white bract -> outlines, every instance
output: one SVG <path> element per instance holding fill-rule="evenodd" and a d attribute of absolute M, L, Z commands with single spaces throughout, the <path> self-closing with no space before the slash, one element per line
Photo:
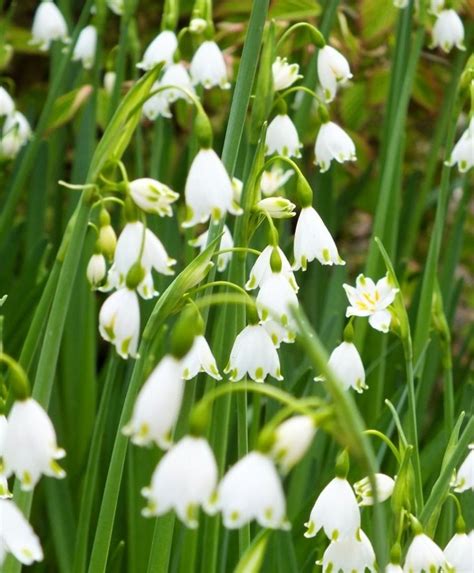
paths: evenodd
<path fill-rule="evenodd" d="M 221 379 L 216 362 L 208 343 L 206 339 L 203 335 L 197 335 L 194 339 L 193 344 L 186 356 L 182 359 L 183 373 L 183 377 L 185 380 L 189 380 L 195 377 L 201 372 L 205 372 L 210 376 L 217 380 Z"/>
<path fill-rule="evenodd" d="M 198 527 L 198 510 L 200 506 L 207 507 L 216 488 L 218 475 L 217 465 L 212 451 L 207 441 L 202 438 L 186 436 L 170 449 L 159 462 L 153 474 L 150 487 L 142 489 L 142 493 L 148 500 L 147 506 L 142 512 L 146 517 L 163 515 L 171 509 L 175 510 L 179 518 L 187 527 L 194 528 Z"/>
<path fill-rule="evenodd" d="M 353 537 L 332 541 L 324 553 L 322 562 L 323 568 L 323 573 L 364 573 L 367 569 L 372 572 L 376 571 L 375 554 L 372 545 L 370 541 L 364 532 L 360 529 L 360 539 L 354 536 Z"/>
<path fill-rule="evenodd" d="M 15 104 L 13 100 L 6 90 L 0 85 L 0 117 L 5 116 L 9 116 L 14 112 L 15 108 Z"/>
<path fill-rule="evenodd" d="M 73 61 L 81 61 L 84 68 L 87 69 L 92 69 L 95 59 L 97 42 L 97 30 L 94 25 L 89 25 L 82 30 L 75 45 L 72 57 Z"/>
<path fill-rule="evenodd" d="M 316 139 L 315 146 L 315 162 L 320 168 L 320 172 L 326 172 L 330 167 L 332 159 L 340 163 L 356 160 L 356 152 L 354 143 L 348 134 L 334 122 L 329 121 L 322 124 Z"/>
<path fill-rule="evenodd" d="M 0 499 L 0 566 L 2 566 L 7 553 L 11 553 L 19 562 L 26 565 L 30 565 L 36 561 L 42 561 L 43 554 L 40 542 L 37 536 L 23 514 L 13 501 Z"/>
<path fill-rule="evenodd" d="M 39 480 L 42 474 L 62 479 L 66 474 L 56 461 L 64 457 L 65 451 L 57 446 L 56 434 L 52 422 L 43 408 L 32 397 L 28 399 L 14 402 L 8 417 L 8 422 L 4 437 L 3 452 L 3 475 L 7 477 L 15 475 L 21 483 L 21 488 L 26 491 L 31 491 Z"/>
<path fill-rule="evenodd" d="M 286 58 L 277 57 L 272 65 L 273 87 L 275 91 L 283 90 L 291 86 L 297 80 L 302 77 L 299 73 L 299 65 L 295 63 L 293 64 L 289 64 Z"/>
<path fill-rule="evenodd" d="M 0 141 L 0 155 L 9 158 L 14 158 L 20 150 L 28 141 L 31 135 L 31 128 L 25 116 L 20 112 L 14 111 L 11 115 L 7 116 L 2 129 L 2 137 Z"/>
<path fill-rule="evenodd" d="M 265 154 L 270 155 L 274 153 L 286 157 L 301 157 L 300 149 L 302 145 L 299 139 L 298 133 L 294 124 L 288 115 L 284 114 L 278 114 L 269 124 L 266 132 L 265 147 Z"/>
<path fill-rule="evenodd" d="M 175 63 L 177 64 L 172 64 L 166 69 L 160 82 L 160 86 L 175 86 L 182 89 L 166 89 L 163 93 L 170 103 L 177 101 L 179 99 L 183 99 L 186 101 L 191 101 L 189 96 L 181 90 L 184 90 L 194 95 L 195 91 L 188 72 L 182 63 Z"/>
<path fill-rule="evenodd" d="M 275 440 L 272 446 L 271 454 L 282 469 L 286 473 L 297 463 L 302 459 L 309 447 L 313 439 L 316 432 L 316 427 L 313 420 L 309 416 L 303 415 L 298 415 L 287 419 L 276 428 L 275 433 Z"/>
<path fill-rule="evenodd" d="M 319 50 L 317 63 L 318 75 L 321 86 L 323 90 L 325 102 L 329 102 L 333 101 L 337 91 L 338 86 L 346 83 L 348 79 L 352 78 L 348 61 L 339 51 L 327 45 Z"/>
<path fill-rule="evenodd" d="M 474 492 L 474 443 L 469 445 L 469 452 L 467 456 L 457 472 L 451 484 L 451 488 L 452 486 L 456 492 L 461 493 L 470 489 Z"/>
<path fill-rule="evenodd" d="M 68 41 L 68 33 L 66 21 L 59 9 L 52 0 L 43 0 L 39 5 L 35 13 L 32 28 L 32 38 L 30 43 L 38 46 L 40 50 L 44 51 L 48 50 L 52 42 L 57 40 Z"/>
<path fill-rule="evenodd" d="M 114 344 L 117 352 L 122 358 L 126 359 L 130 356 L 136 358 L 140 328 L 140 312 L 138 298 L 136 292 L 127 288 L 120 288 L 106 299 L 101 308 L 99 314 L 99 331 L 103 339 Z"/>
<path fill-rule="evenodd" d="M 298 300 L 294 289 L 284 274 L 272 272 L 262 285 L 256 299 L 257 308 L 262 321 L 275 320 L 279 322 L 290 334 L 296 334 L 296 323 L 291 313 L 290 307 L 298 307 Z"/>
<path fill-rule="evenodd" d="M 182 377 L 183 366 L 182 362 L 167 354 L 155 368 L 147 379 L 140 391 L 135 402 L 131 420 L 123 430 L 124 434 L 131 437 L 133 443 L 140 446 L 144 446 L 154 442 L 163 449 L 168 449 L 172 443 L 172 432 L 180 411 L 185 383 Z"/>
<path fill-rule="evenodd" d="M 245 285 L 246 290 L 252 290 L 263 285 L 272 275 L 272 271 L 270 261 L 273 249 L 276 248 L 280 256 L 282 265 L 281 274 L 283 274 L 290 284 L 296 293 L 298 290 L 298 286 L 291 266 L 284 252 L 278 247 L 273 247 L 272 245 L 268 245 L 261 253 L 256 260 L 250 271 L 249 279 Z"/>
<path fill-rule="evenodd" d="M 393 302 L 399 290 L 393 287 L 387 276 L 382 278 L 375 284 L 373 280 L 361 274 L 356 278 L 356 288 L 346 284 L 343 285 L 350 304 L 346 311 L 346 316 L 369 317 L 369 323 L 375 329 L 385 333 L 389 331 L 391 320 L 391 313 L 387 309 Z"/>
<path fill-rule="evenodd" d="M 224 225 L 222 238 L 220 243 L 219 250 L 233 249 L 234 245 L 233 239 L 230 231 L 226 224 Z M 217 270 L 221 272 L 225 271 L 232 257 L 232 252 L 218 254 L 217 261 Z M 208 239 L 208 231 L 206 231 L 194 239 L 190 241 L 191 246 L 199 247 L 201 252 L 206 248 Z"/>
<path fill-rule="evenodd" d="M 230 89 L 230 84 L 228 81 L 227 71 L 224 57 L 217 44 L 213 41 L 205 41 L 199 46 L 192 59 L 190 67 L 190 73 L 192 81 L 194 85 L 201 84 L 205 89 L 209 89 L 215 86 L 225 89 Z"/>
<path fill-rule="evenodd" d="M 164 62 L 166 66 L 173 64 L 173 57 L 178 45 L 178 41 L 174 32 L 166 30 L 158 34 L 152 42 L 150 43 L 145 51 L 142 61 L 137 64 L 137 67 L 146 71 L 151 69 L 160 63 Z"/>
<path fill-rule="evenodd" d="M 308 205 L 301 210 L 296 226 L 294 238 L 294 255 L 295 259 L 294 270 L 302 269 L 306 270 L 308 262 L 312 261 L 316 258 L 322 265 L 344 265 L 345 263 L 339 255 L 336 245 L 329 231 L 321 218 L 315 209 Z"/>
<path fill-rule="evenodd" d="M 170 189 L 168 186 L 156 180 L 149 178 L 140 178 L 130 182 L 129 187 L 130 195 L 137 206 L 142 210 L 149 213 L 155 213 L 161 216 L 173 216 L 171 205 L 179 198 L 179 194 Z"/>
<path fill-rule="evenodd" d="M 328 538 L 334 541 L 346 538 L 350 538 L 355 539 L 360 527 L 360 510 L 353 489 L 346 479 L 336 477 L 325 487 L 318 497 L 311 512 L 309 521 L 304 525 L 308 528 L 305 533 L 305 537 L 314 537 L 322 527 Z"/>
<path fill-rule="evenodd" d="M 355 345 L 351 342 L 344 341 L 333 350 L 328 361 L 328 365 L 334 376 L 343 386 L 346 389 L 352 388 L 361 394 L 367 387 L 365 380 L 365 370 L 359 353 Z M 324 380 L 324 376 L 320 376 L 315 380 Z"/>
<path fill-rule="evenodd" d="M 289 525 L 286 516 L 286 502 L 280 479 L 273 463 L 267 456 L 254 450 L 238 461 L 226 474 L 219 485 L 215 502 L 212 511 L 222 511 L 224 526 L 230 529 L 238 528 L 254 519 L 263 527 L 275 529 L 288 529 Z"/>
<path fill-rule="evenodd" d="M 451 539 L 444 550 L 445 557 L 451 568 L 452 573 L 472 573 L 474 570 L 474 536 L 463 533 L 456 533 Z"/>
<path fill-rule="evenodd" d="M 291 202 L 287 199 L 283 197 L 268 197 L 259 201 L 256 205 L 257 208 L 265 212 L 272 218 L 277 219 L 290 218 L 295 215 L 294 210 L 296 206 Z"/>
<path fill-rule="evenodd" d="M 394 479 L 387 475 L 380 473 L 376 473 L 375 476 L 376 489 L 378 502 L 382 502 L 388 499 L 392 495 L 395 483 Z M 366 477 L 354 484 L 354 490 L 356 494 L 360 499 L 359 504 L 361 506 L 370 506 L 374 504 L 374 496 L 372 486 L 369 477 Z"/>
<path fill-rule="evenodd" d="M 408 549 L 405 560 L 404 567 L 405 573 L 427 573 L 433 571 L 443 570 L 447 568 L 447 561 L 445 555 L 438 545 L 425 534 L 419 532 L 414 538 Z"/>
<path fill-rule="evenodd" d="M 260 182 L 260 188 L 263 195 L 268 196 L 272 195 L 278 190 L 285 185 L 286 182 L 291 178 L 294 173 L 293 169 L 289 169 L 285 171 L 281 168 L 277 166 L 273 166 L 269 171 L 264 171 L 261 177 Z"/>
<path fill-rule="evenodd" d="M 461 50 L 465 50 L 464 41 L 464 29 L 462 21 L 457 13 L 452 9 L 445 10 L 442 10 L 438 15 L 432 31 L 432 48 L 439 47 L 446 53 L 449 53 L 454 46 Z"/>
<path fill-rule="evenodd" d="M 87 278 L 89 282 L 92 287 L 97 288 L 102 282 L 105 279 L 107 270 L 105 257 L 100 253 L 94 253 L 89 260 L 86 272 Z"/>
<path fill-rule="evenodd" d="M 470 120 L 468 128 L 464 132 L 459 140 L 454 147 L 448 162 L 447 165 L 451 166 L 457 164 L 458 168 L 461 173 L 464 173 L 474 166 L 474 115 Z"/>
<path fill-rule="evenodd" d="M 142 112 L 145 117 L 151 121 L 152 121 L 161 116 L 167 118 L 171 118 L 172 114 L 170 110 L 170 101 L 165 94 L 167 90 L 159 91 L 156 93 L 152 93 L 162 87 L 160 82 L 155 82 L 152 87 L 151 92 L 153 95 L 147 99 L 143 105 Z"/>
<path fill-rule="evenodd" d="M 234 200 L 231 180 L 221 160 L 213 149 L 201 149 L 194 158 L 188 174 L 185 186 L 185 197 L 188 215 L 182 227 L 189 227 L 208 221 L 211 215 L 218 220 L 228 212 L 238 216 L 242 211 Z"/>

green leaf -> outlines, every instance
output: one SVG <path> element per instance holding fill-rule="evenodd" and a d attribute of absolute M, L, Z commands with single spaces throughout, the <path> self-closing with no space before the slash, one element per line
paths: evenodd
<path fill-rule="evenodd" d="M 270 530 L 263 530 L 254 540 L 240 559 L 233 573 L 257 573 L 261 570 L 270 535 Z"/>
<path fill-rule="evenodd" d="M 55 129 L 62 126 L 70 121 L 89 98 L 93 91 L 93 87 L 88 84 L 65 94 L 56 100 L 53 106 L 46 130 L 46 136 Z"/>
<path fill-rule="evenodd" d="M 280 0 L 275 2 L 269 13 L 270 18 L 286 20 L 304 20 L 315 17 L 320 15 L 321 11 L 321 5 L 315 0 Z"/>

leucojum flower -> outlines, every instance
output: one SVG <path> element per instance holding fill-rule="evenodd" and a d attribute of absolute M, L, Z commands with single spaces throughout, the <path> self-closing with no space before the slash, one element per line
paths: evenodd
<path fill-rule="evenodd" d="M 319 81 L 323 91 L 325 101 L 329 103 L 334 100 L 338 86 L 346 83 L 352 76 L 347 59 L 337 50 L 327 45 L 319 50 L 317 64 Z"/>
<path fill-rule="evenodd" d="M 179 197 L 179 194 L 175 192 L 166 185 L 158 181 L 151 178 L 140 178 L 130 182 L 129 187 L 130 195 L 137 206 L 146 213 L 155 213 L 162 217 L 166 216 L 171 217 L 173 213 L 171 206 Z"/>
<path fill-rule="evenodd" d="M 356 160 L 356 151 L 354 143 L 348 134 L 340 127 L 335 123 L 328 120 L 322 123 L 315 142 L 315 162 L 320 168 L 320 172 L 326 172 L 330 167 L 333 160 L 342 163 Z"/>
<path fill-rule="evenodd" d="M 220 243 L 219 250 L 225 250 L 232 249 L 234 246 L 232 235 L 227 225 L 224 225 L 222 238 Z M 225 271 L 232 257 L 232 252 L 219 253 L 217 260 L 217 270 L 221 272 Z M 190 246 L 199 247 L 201 252 L 206 248 L 209 234 L 210 232 L 206 231 L 196 238 L 190 241 Z"/>
<path fill-rule="evenodd" d="M 289 418 L 280 424 L 275 431 L 274 442 L 271 449 L 271 453 L 276 462 L 285 474 L 302 459 L 314 438 L 317 429 L 313 419 L 305 415 L 297 415 Z"/>
<path fill-rule="evenodd" d="M 299 73 L 299 65 L 295 63 L 289 64 L 286 58 L 277 57 L 272 65 L 273 87 L 275 91 L 280 91 L 288 88 L 295 82 L 302 77 Z"/>
<path fill-rule="evenodd" d="M 47 51 L 53 41 L 59 40 L 68 41 L 68 31 L 66 22 L 62 14 L 59 9 L 52 0 L 42 0 L 39 4 L 34 16 L 32 31 L 32 37 L 31 44 L 36 45 L 43 51 Z"/>
<path fill-rule="evenodd" d="M 222 89 L 230 89 L 224 56 L 216 43 L 208 40 L 202 43 L 197 50 L 192 59 L 190 69 L 190 74 L 194 85 L 202 85 L 206 90 L 216 86 Z"/>
<path fill-rule="evenodd" d="M 365 380 L 365 372 L 361 357 L 356 347 L 352 341 L 344 341 L 333 350 L 328 361 L 328 366 L 337 380 L 342 383 L 343 387 L 346 389 L 352 388 L 361 394 L 367 387 Z M 319 376 L 315 380 L 324 380 L 324 376 Z"/>
<path fill-rule="evenodd" d="M 461 50 L 465 50 L 464 41 L 464 29 L 462 21 L 456 12 L 452 9 L 441 10 L 437 16 L 436 21 L 433 27 L 432 36 L 432 41 L 431 48 L 440 47 L 444 52 L 449 53 L 454 46 Z"/>
<path fill-rule="evenodd" d="M 392 495 L 395 483 L 395 480 L 386 474 L 378 473 L 374 474 L 378 502 L 382 502 L 388 499 Z M 369 477 L 366 477 L 354 484 L 354 491 L 359 498 L 359 506 L 369 506 L 374 504 L 374 494 Z"/>
<path fill-rule="evenodd" d="M 81 61 L 84 68 L 87 69 L 91 69 L 95 60 L 97 41 L 97 30 L 94 25 L 89 25 L 82 30 L 75 45 L 72 59 L 75 61 Z"/>
<path fill-rule="evenodd" d="M 43 561 L 43 553 L 39 539 L 26 519 L 14 502 L 10 500 L 0 499 L 0 566 L 2 566 L 7 554 L 10 553 L 19 561 L 23 564 L 30 565 L 36 561 Z"/>
<path fill-rule="evenodd" d="M 300 149 L 302 146 L 299 139 L 298 133 L 295 126 L 289 116 L 285 113 L 276 115 L 270 123 L 266 132 L 265 149 L 266 156 L 274 153 L 286 157 L 301 157 Z"/>
<path fill-rule="evenodd" d="M 474 443 L 469 445 L 469 453 L 461 465 L 452 481 L 451 485 L 457 493 L 461 493 L 470 489 L 474 492 Z"/>
<path fill-rule="evenodd" d="M 458 168 L 461 173 L 465 173 L 474 166 L 474 114 L 470 120 L 468 126 L 455 146 L 447 163 L 450 166 L 457 164 Z"/>
<path fill-rule="evenodd" d="M 323 573 L 339 572 L 346 573 L 363 573 L 367 570 L 374 572 L 376 571 L 375 556 L 375 552 L 369 539 L 363 531 L 359 529 L 359 536 L 353 536 L 335 540 L 332 541 L 324 553 L 322 561 L 323 569 Z"/>
<path fill-rule="evenodd" d="M 178 45 L 178 41 L 176 35 L 171 30 L 164 30 L 158 34 L 146 49 L 142 60 L 137 65 L 137 67 L 146 71 L 151 69 L 158 64 L 164 62 L 167 67 L 173 63 L 173 57 Z"/>

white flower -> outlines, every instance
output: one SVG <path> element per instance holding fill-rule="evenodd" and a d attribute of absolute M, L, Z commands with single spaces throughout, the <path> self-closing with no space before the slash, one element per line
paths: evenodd
<path fill-rule="evenodd" d="M 305 537 L 314 537 L 322 527 L 329 540 L 330 539 L 334 541 L 350 537 L 354 540 L 360 527 L 360 512 L 355 495 L 351 486 L 347 480 L 336 477 L 323 489 L 316 501 L 311 512 L 310 519 L 305 525 L 308 529 L 305 533 Z"/>
<path fill-rule="evenodd" d="M 431 13 L 436 15 L 440 13 L 444 8 L 445 4 L 445 0 L 431 0 L 430 5 L 430 9 Z"/>
<path fill-rule="evenodd" d="M 394 479 L 387 475 L 380 473 L 376 473 L 375 478 L 376 488 L 378 496 L 378 502 L 382 502 L 388 499 L 392 495 L 395 483 Z M 368 476 L 354 484 L 354 490 L 357 496 L 361 498 L 359 502 L 359 506 L 370 506 L 374 504 L 374 497 L 371 483 Z"/>
<path fill-rule="evenodd" d="M 205 41 L 199 46 L 192 59 L 190 67 L 190 74 L 194 85 L 201 84 L 205 89 L 209 89 L 215 86 L 219 86 L 223 89 L 230 89 L 230 84 L 228 78 L 224 57 L 217 44 L 212 41 Z"/>
<path fill-rule="evenodd" d="M 385 573 L 403 573 L 403 568 L 398 564 L 389 563 L 386 567 L 385 569 Z"/>
<path fill-rule="evenodd" d="M 450 566 L 450 570 L 453 573 L 472 573 L 474 570 L 474 536 L 463 533 L 456 533 L 451 539 L 444 550 L 444 555 Z"/>
<path fill-rule="evenodd" d="M 463 173 L 467 171 L 474 166 L 474 117 L 472 117 L 468 127 L 464 132 L 452 151 L 449 161 L 446 164 L 450 166 L 457 164 L 460 172 Z"/>
<path fill-rule="evenodd" d="M 65 454 L 63 449 L 57 447 L 56 434 L 52 423 L 44 409 L 32 398 L 14 402 L 8 417 L 8 423 L 4 437 L 3 452 L 3 474 L 7 478 L 13 474 L 20 480 L 22 489 L 26 491 L 32 491 L 42 474 L 53 477 L 60 478 L 65 477 L 65 472 L 58 464 L 56 460 L 63 458 Z"/>
<path fill-rule="evenodd" d="M 243 182 L 237 178 L 236 177 L 232 177 L 231 182 L 232 184 L 234 201 L 238 204 L 240 204 L 243 188 Z"/>
<path fill-rule="evenodd" d="M 205 372 L 210 376 L 217 380 L 221 379 L 217 366 L 216 361 L 214 357 L 207 341 L 203 335 L 199 335 L 194 337 L 194 341 L 192 347 L 182 361 L 183 371 L 183 377 L 185 380 L 189 380 L 195 377 L 201 372 Z"/>
<path fill-rule="evenodd" d="M 323 573 L 330 573 L 331 571 L 335 573 L 364 573 L 367 569 L 372 572 L 376 570 L 375 563 L 375 554 L 372 545 L 370 541 L 364 532 L 360 529 L 360 540 L 355 536 L 339 540 L 333 541 L 331 543 L 324 553 L 322 562 L 323 566 Z"/>
<path fill-rule="evenodd" d="M 265 154 L 270 155 L 276 153 L 285 157 L 301 157 L 300 149 L 302 146 L 299 139 L 298 133 L 295 126 L 289 116 L 285 114 L 278 114 L 269 124 L 266 132 L 265 147 Z"/>
<path fill-rule="evenodd" d="M 261 200 L 257 203 L 256 207 L 261 210 L 265 212 L 272 218 L 277 219 L 290 218 L 295 215 L 294 210 L 296 206 L 291 202 L 287 199 L 282 197 L 269 197 Z"/>
<path fill-rule="evenodd" d="M 176 63 L 171 65 L 166 69 L 160 82 L 160 86 L 175 86 L 181 89 L 174 89 L 172 88 L 164 90 L 164 95 L 170 103 L 177 101 L 179 99 L 183 99 L 188 102 L 190 98 L 181 90 L 182 89 L 192 94 L 195 93 L 189 74 L 184 65 L 180 63 Z"/>
<path fill-rule="evenodd" d="M 445 569 L 447 565 L 446 557 L 440 547 L 425 534 L 419 532 L 414 538 L 408 549 L 405 560 L 404 567 L 405 573 L 418 573 L 436 571 L 440 569 Z"/>
<path fill-rule="evenodd" d="M 229 377 L 231 381 L 238 381 L 247 375 L 257 382 L 264 382 L 268 374 L 278 380 L 282 380 L 280 369 L 280 363 L 278 354 L 270 336 L 261 324 L 250 324 L 243 329 L 237 336 L 234 342 L 230 355 L 229 362 L 224 371 Z"/>
<path fill-rule="evenodd" d="M 124 0 L 106 0 L 106 3 L 110 10 L 115 14 L 120 16 L 123 12 L 124 8 Z"/>
<path fill-rule="evenodd" d="M 94 253 L 91 257 L 88 263 L 86 272 L 87 278 L 92 287 L 96 287 L 101 284 L 105 277 L 107 272 L 106 265 L 105 257 L 100 253 Z"/>
<path fill-rule="evenodd" d="M 337 91 L 338 85 L 343 85 L 348 79 L 352 78 L 348 61 L 340 52 L 330 46 L 327 45 L 319 50 L 318 55 L 317 65 L 319 81 L 323 89 L 325 101 L 329 102 L 333 101 Z"/>
<path fill-rule="evenodd" d="M 280 479 L 272 461 L 262 453 L 255 451 L 248 454 L 236 463 L 227 473 L 219 484 L 215 505 L 213 509 L 222 511 L 224 526 L 230 529 L 238 528 L 255 518 L 262 527 L 276 529 L 288 529 L 289 525 L 286 516 L 286 503 Z"/>
<path fill-rule="evenodd" d="M 185 196 L 188 213 L 187 220 L 183 223 L 183 227 L 190 227 L 207 221 L 212 214 L 217 219 L 229 212 L 235 215 L 241 214 L 241 210 L 233 199 L 233 192 L 231 180 L 222 162 L 213 149 L 201 149 L 197 154 L 192 163 L 187 178 L 185 188 Z"/>
<path fill-rule="evenodd" d="M 156 213 L 162 217 L 167 216 L 171 217 L 173 213 L 171 206 L 179 197 L 179 194 L 170 189 L 168 186 L 156 180 L 149 178 L 140 178 L 129 182 L 129 188 L 130 194 L 135 204 L 142 210 L 149 213 Z"/>
<path fill-rule="evenodd" d="M 268 196 L 272 195 L 279 189 L 284 186 L 287 181 L 291 178 L 294 173 L 292 169 L 289 169 L 285 171 L 281 168 L 273 165 L 269 171 L 264 171 L 261 177 L 260 184 L 260 188 L 263 195 Z"/>
<path fill-rule="evenodd" d="M 245 285 L 246 290 L 252 290 L 263 285 L 272 275 L 272 271 L 270 263 L 272 252 L 275 247 L 268 245 L 261 253 L 256 260 L 250 271 L 249 279 Z M 281 259 L 282 264 L 282 268 L 281 272 L 289 282 L 295 292 L 298 292 L 298 286 L 296 282 L 292 268 L 286 256 L 280 247 L 276 247 Z"/>
<path fill-rule="evenodd" d="M 294 289 L 283 273 L 276 273 L 272 272 L 268 279 L 262 284 L 256 300 L 257 307 L 261 321 L 274 320 L 278 321 L 292 334 L 296 333 L 296 323 L 290 312 L 290 307 L 298 307 L 298 300 Z"/>
<path fill-rule="evenodd" d="M 34 16 L 32 28 L 32 37 L 31 44 L 38 45 L 41 51 L 45 51 L 49 49 L 51 42 L 58 40 L 67 41 L 68 35 L 67 24 L 61 12 L 52 0 L 43 0 L 39 5 Z"/>
<path fill-rule="evenodd" d="M 294 238 L 294 255 L 295 259 L 294 270 L 302 269 L 306 270 L 308 262 L 312 261 L 316 258 L 322 265 L 344 265 L 345 263 L 339 255 L 336 245 L 329 231 L 321 218 L 315 209 L 311 206 L 306 206 L 301 211 L 296 226 Z"/>
<path fill-rule="evenodd" d="M 367 387 L 365 380 L 365 370 L 359 353 L 355 345 L 351 342 L 344 341 L 332 351 L 328 362 L 328 366 L 337 380 L 342 384 L 345 389 L 354 388 L 358 393 L 362 393 Z M 324 380 L 324 376 L 320 376 L 315 380 Z"/>
<path fill-rule="evenodd" d="M 114 71 L 108 70 L 104 75 L 103 80 L 103 84 L 104 88 L 107 93 L 107 94 L 111 95 L 113 92 L 116 80 L 116 72 Z"/>
<path fill-rule="evenodd" d="M 214 455 L 207 441 L 202 438 L 186 436 L 167 452 L 158 464 L 153 474 L 151 486 L 142 490 L 142 494 L 148 499 L 148 506 L 141 512 L 146 516 L 163 515 L 171 509 L 175 510 L 180 519 L 187 527 L 194 528 L 198 527 L 198 512 L 199 506 L 207 507 L 216 488 L 217 483 L 218 471 Z"/>
<path fill-rule="evenodd" d="M 387 276 L 382 278 L 375 284 L 373 280 L 361 274 L 356 278 L 356 288 L 346 284 L 343 285 L 350 304 L 346 311 L 346 317 L 354 316 L 369 317 L 369 323 L 373 328 L 382 332 L 388 332 L 391 321 L 391 316 L 390 311 L 386 309 L 394 300 L 398 290 L 392 286 Z"/>
<path fill-rule="evenodd" d="M 5 437 L 7 429 L 8 423 L 6 418 L 4 415 L 0 415 L 0 499 L 11 498 L 12 495 L 9 490 L 7 478 L 3 475 L 2 470 L 2 465 L 1 461 L 3 454 Z"/>
<path fill-rule="evenodd" d="M 164 62 L 167 66 L 173 64 L 173 57 L 178 45 L 178 41 L 174 32 L 166 30 L 159 33 L 149 45 L 145 51 L 142 61 L 137 64 L 137 67 L 144 70 L 150 70 L 159 63 Z"/>
<path fill-rule="evenodd" d="M 230 249 L 234 247 L 233 239 L 230 231 L 226 224 L 223 228 L 223 234 L 221 240 L 219 249 L 222 250 Z M 217 270 L 222 273 L 227 267 L 232 257 L 232 252 L 218 254 L 217 263 Z M 206 231 L 196 238 L 190 241 L 190 246 L 199 247 L 201 252 L 207 247 L 208 231 Z"/>
<path fill-rule="evenodd" d="M 124 435 L 131 436 L 131 441 L 137 445 L 143 446 L 154 442 L 163 449 L 168 449 L 172 443 L 172 431 L 180 412 L 185 383 L 182 377 L 182 362 L 167 354 L 159 363 L 152 372 L 141 389 L 136 399 L 131 420 L 123 430 Z"/>
<path fill-rule="evenodd" d="M 157 93 L 153 93 L 161 87 L 161 82 L 155 82 L 152 87 L 151 92 L 153 95 L 146 100 L 142 108 L 142 112 L 145 117 L 151 121 L 155 120 L 157 117 L 161 116 L 167 118 L 171 118 L 172 116 L 170 109 L 170 101 L 166 95 L 167 90 L 160 91 Z"/>
<path fill-rule="evenodd" d="M 263 323 L 263 326 L 271 338 L 273 343 L 278 350 L 282 342 L 289 343 L 294 343 L 296 338 L 295 332 L 290 332 L 278 322 L 274 320 L 268 320 Z"/>
<path fill-rule="evenodd" d="M 465 50 L 464 41 L 464 29 L 462 21 L 456 12 L 450 8 L 446 10 L 442 10 L 438 15 L 432 31 L 432 48 L 439 47 L 446 53 L 449 53 L 454 46 L 461 50 Z"/>
<path fill-rule="evenodd" d="M 108 341 L 114 344 L 117 352 L 122 358 L 126 359 L 130 356 L 136 358 L 137 354 L 138 341 L 140 328 L 140 312 L 138 298 L 136 292 L 127 288 L 121 288 L 108 297 L 103 304 L 100 310 L 99 317 L 99 331 L 104 340 Z"/>
<path fill-rule="evenodd" d="M 18 153 L 23 145 L 27 143 L 31 135 L 31 129 L 27 120 L 23 114 L 15 110 L 11 115 L 7 116 L 3 126 L 2 135 L 0 142 L 0 155 L 9 158 L 14 158 Z"/>
<path fill-rule="evenodd" d="M 271 452 L 273 457 L 285 473 L 289 471 L 292 467 L 302 459 L 309 447 L 313 439 L 316 432 L 316 427 L 313 420 L 309 416 L 303 415 L 298 415 L 287 419 L 276 428 L 275 433 L 275 440 Z"/>
<path fill-rule="evenodd" d="M 275 91 L 283 90 L 291 86 L 297 80 L 302 77 L 299 73 L 299 65 L 295 63 L 293 64 L 289 64 L 286 58 L 277 57 L 272 66 L 273 86 Z"/>
<path fill-rule="evenodd" d="M 461 465 L 456 475 L 451 484 L 451 488 L 452 486 L 456 492 L 461 493 L 470 489 L 474 491 L 474 443 L 469 445 L 469 452 L 463 463 Z"/>
<path fill-rule="evenodd" d="M 73 61 L 81 61 L 84 68 L 87 69 L 92 69 L 95 59 L 97 42 L 97 29 L 92 24 L 84 28 L 80 33 L 75 46 L 72 57 Z"/>
<path fill-rule="evenodd" d="M 326 172 L 329 168 L 333 159 L 340 163 L 356 160 L 356 152 L 354 143 L 347 133 L 335 123 L 329 121 L 322 124 L 315 142 L 315 162 L 320 168 L 320 172 Z"/>
<path fill-rule="evenodd" d="M 408 1 L 410 0 L 393 0 L 393 4 L 396 8 L 400 8 L 400 9 L 404 8 L 408 6 Z"/>
<path fill-rule="evenodd" d="M 43 558 L 43 554 L 39 539 L 22 513 L 13 501 L 0 499 L 0 566 L 2 565 L 7 553 L 11 553 L 17 560 L 26 565 L 30 565 L 36 561 L 41 561 Z"/>
<path fill-rule="evenodd" d="M 15 108 L 15 104 L 13 100 L 6 90 L 0 85 L 0 117 L 5 116 L 9 116 L 14 112 Z"/>

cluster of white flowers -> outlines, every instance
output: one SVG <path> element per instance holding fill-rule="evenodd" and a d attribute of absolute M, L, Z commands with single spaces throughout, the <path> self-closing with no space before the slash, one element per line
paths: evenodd
<path fill-rule="evenodd" d="M 0 137 L 0 159 L 12 159 L 18 154 L 21 149 L 29 140 L 31 136 L 31 129 L 28 121 L 24 115 L 16 109 L 15 102 L 6 89 L 0 86 L 0 120 L 4 119 Z"/>

